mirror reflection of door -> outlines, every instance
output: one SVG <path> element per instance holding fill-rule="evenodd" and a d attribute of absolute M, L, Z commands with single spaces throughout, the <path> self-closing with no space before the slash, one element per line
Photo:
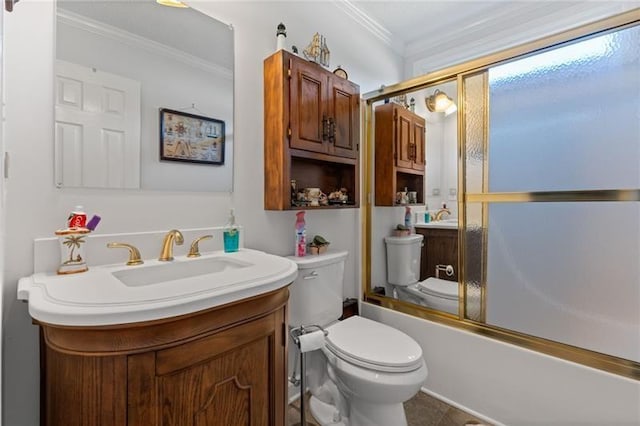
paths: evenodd
<path fill-rule="evenodd" d="M 124 188 L 135 189 L 139 187 L 140 173 L 140 82 L 128 78 L 57 59 L 55 68 L 56 86 L 55 122 L 56 187 Z"/>
<path fill-rule="evenodd" d="M 458 150 L 457 81 L 451 80 L 408 92 L 390 99 L 379 101 L 373 105 L 375 121 L 374 142 L 375 163 L 374 172 L 375 200 L 372 215 L 372 257 L 386 260 L 372 263 L 372 287 L 398 300 L 458 316 L 458 244 L 457 199 L 458 187 L 457 154 Z M 406 237 L 398 233 L 398 225 L 405 225 L 406 214 L 410 215 L 411 234 Z M 434 94 L 439 103 L 434 104 Z"/>
<path fill-rule="evenodd" d="M 75 77 L 59 80 L 57 86 L 58 95 L 80 102 L 76 106 L 58 102 L 57 111 L 64 104 L 67 112 L 75 111 L 73 119 L 57 118 L 56 181 L 57 187 L 110 188 L 202 192 L 225 192 L 233 190 L 233 32 L 231 27 L 191 8 L 177 10 L 148 1 L 57 0 L 56 5 L 56 34 L 55 55 L 57 60 L 88 70 L 88 77 L 109 75 L 139 82 L 138 95 L 118 88 L 99 94 L 94 89 L 81 95 L 79 88 L 83 80 Z M 220 120 L 225 123 L 224 164 L 198 164 L 186 162 L 161 161 L 159 111 L 162 107 Z M 97 132 L 98 137 L 86 138 L 94 133 L 89 127 L 100 129 L 101 125 L 94 120 L 93 112 L 101 108 L 106 111 L 119 104 L 128 105 L 137 98 L 138 110 L 119 114 L 109 110 L 102 118 L 106 118 L 105 130 Z M 129 125 L 119 121 L 123 117 L 137 122 L 139 136 L 131 138 L 123 132 Z M 87 107 L 94 108 L 89 115 Z"/>

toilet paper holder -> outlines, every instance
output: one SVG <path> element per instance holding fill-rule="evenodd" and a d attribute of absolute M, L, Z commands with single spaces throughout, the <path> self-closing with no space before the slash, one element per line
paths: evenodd
<path fill-rule="evenodd" d="M 305 393 L 306 389 L 305 382 L 306 369 L 305 360 L 305 352 L 298 350 L 295 355 L 294 368 L 293 374 L 289 380 L 295 386 L 300 386 L 300 413 L 301 419 L 299 425 L 303 426 L 312 425 L 306 422 L 306 408 Z M 300 336 L 309 333 L 321 330 L 325 337 L 328 336 L 329 332 L 319 325 L 302 325 L 302 326 L 291 328 L 290 334 L 296 346 L 300 349 Z M 300 356 L 300 379 L 296 379 L 297 357 Z"/>
<path fill-rule="evenodd" d="M 295 344 L 299 347 L 300 343 L 299 336 L 303 335 L 314 331 L 321 330 L 326 338 L 329 332 L 322 327 L 318 325 L 301 325 L 303 326 L 296 327 L 291 329 L 290 334 Z"/>

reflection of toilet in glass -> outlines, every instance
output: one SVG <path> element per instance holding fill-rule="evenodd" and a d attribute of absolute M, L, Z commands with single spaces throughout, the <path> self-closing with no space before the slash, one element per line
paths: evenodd
<path fill-rule="evenodd" d="M 422 356 L 422 349 L 412 338 L 400 331 L 381 323 L 358 316 L 353 316 L 341 321 L 337 321 L 342 314 L 343 284 L 344 263 L 348 253 L 343 251 L 311 256 L 292 258 L 298 265 L 299 275 L 290 288 L 289 323 L 291 327 L 318 325 L 327 329 L 326 345 L 322 349 L 306 353 L 308 386 L 311 392 L 310 409 L 314 417 L 321 425 L 344 426 L 406 426 L 406 419 L 402 402 L 411 398 L 419 391 L 427 377 L 427 368 Z"/>
<path fill-rule="evenodd" d="M 401 300 L 457 315 L 458 311 L 458 282 L 450 281 L 431 277 L 419 282 L 421 255 L 421 248 L 423 236 L 418 234 L 408 236 L 402 237 L 385 237 L 387 260 L 387 282 L 394 287 L 394 296 Z"/>

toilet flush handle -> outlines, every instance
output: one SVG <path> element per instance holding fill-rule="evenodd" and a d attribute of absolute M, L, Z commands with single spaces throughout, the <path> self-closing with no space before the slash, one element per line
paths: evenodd
<path fill-rule="evenodd" d="M 303 279 L 306 280 L 315 279 L 318 277 L 318 273 L 315 270 L 310 273 L 304 276 Z"/>

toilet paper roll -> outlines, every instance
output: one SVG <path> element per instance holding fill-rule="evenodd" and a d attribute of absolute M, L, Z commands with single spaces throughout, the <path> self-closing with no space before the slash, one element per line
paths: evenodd
<path fill-rule="evenodd" d="M 317 330 L 310 333 L 307 333 L 299 336 L 300 350 L 302 353 L 319 349 L 325 346 L 325 338 L 323 330 Z"/>

